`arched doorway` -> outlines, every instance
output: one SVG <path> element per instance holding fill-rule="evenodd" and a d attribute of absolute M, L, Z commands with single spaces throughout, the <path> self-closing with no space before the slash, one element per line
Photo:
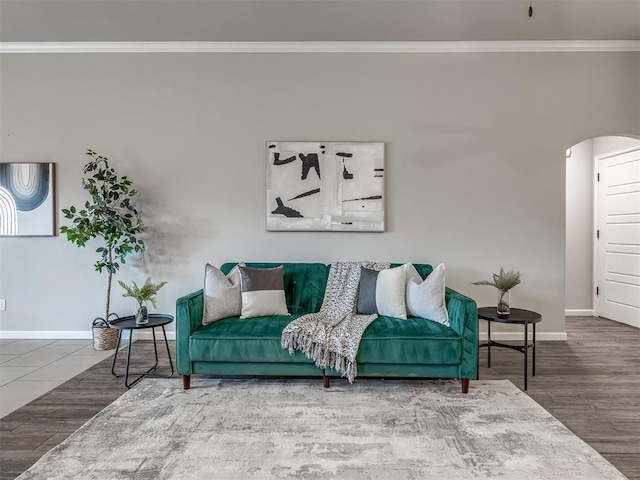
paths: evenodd
<path fill-rule="evenodd" d="M 603 184 L 597 182 L 597 159 L 610 158 L 613 152 L 622 152 L 640 145 L 640 139 L 629 136 L 602 136 L 589 139 L 572 146 L 566 153 L 566 252 L 565 261 L 566 315 L 571 316 L 602 316 L 640 327 L 640 309 L 628 310 L 634 306 L 622 305 L 626 313 L 620 316 L 615 310 L 602 308 L 603 300 L 609 296 L 614 303 L 633 304 L 633 298 L 637 297 L 640 302 L 640 277 L 640 256 L 633 245 L 622 245 L 608 231 L 608 238 L 598 238 L 598 193 Z M 617 236 L 620 223 L 636 223 L 636 227 L 640 233 L 640 185 L 633 177 L 640 169 L 640 161 L 630 164 L 628 155 L 618 163 L 627 165 L 624 169 L 617 168 L 618 176 L 624 176 L 615 180 L 616 184 L 606 197 L 624 192 L 625 213 L 633 213 L 629 206 L 637 205 L 637 216 L 618 216 Z M 602 272 L 607 264 L 608 257 L 609 271 L 615 274 L 605 282 Z M 607 253 L 600 246 L 616 243 L 614 250 Z M 623 236 L 631 238 L 638 235 L 634 232 L 625 231 Z M 615 201 L 622 200 L 620 195 Z"/>

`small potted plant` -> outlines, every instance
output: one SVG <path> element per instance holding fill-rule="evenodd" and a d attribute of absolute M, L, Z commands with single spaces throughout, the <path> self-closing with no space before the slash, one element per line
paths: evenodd
<path fill-rule="evenodd" d="M 473 282 L 474 285 L 487 285 L 495 287 L 498 291 L 497 313 L 502 316 L 506 316 L 510 314 L 510 290 L 514 287 L 521 283 L 520 278 L 520 272 L 512 270 L 506 271 L 501 266 L 499 274 L 493 274 L 493 280 L 489 281 L 485 280 Z"/>
<path fill-rule="evenodd" d="M 138 310 L 136 314 L 136 324 L 144 324 L 148 323 L 148 311 L 145 303 L 150 301 L 154 308 L 158 308 L 155 297 L 157 293 L 167 282 L 164 281 L 157 284 L 152 283 L 149 276 L 142 287 L 140 287 L 132 280 L 132 285 L 128 285 L 120 280 L 118 282 L 125 291 L 125 293 L 121 296 L 134 298 L 138 303 Z"/>

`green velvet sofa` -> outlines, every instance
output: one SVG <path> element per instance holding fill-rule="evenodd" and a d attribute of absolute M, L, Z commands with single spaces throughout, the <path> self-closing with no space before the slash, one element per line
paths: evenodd
<path fill-rule="evenodd" d="M 177 349 L 177 370 L 183 377 L 184 389 L 190 388 L 190 375 L 195 374 L 222 376 L 322 376 L 328 388 L 328 376 L 341 376 L 335 371 L 324 372 L 302 353 L 297 352 L 293 355 L 281 347 L 281 333 L 287 324 L 303 314 L 320 311 L 330 266 L 317 263 L 247 263 L 248 267 L 267 268 L 284 265 L 285 294 L 290 316 L 274 316 L 245 319 L 235 317 L 223 319 L 206 326 L 202 325 L 203 305 L 203 293 L 201 289 L 177 300 L 176 325 Z M 381 316 L 368 327 L 363 336 L 357 358 L 357 378 L 378 377 L 455 378 L 461 379 L 463 394 L 468 391 L 469 379 L 476 378 L 478 338 L 477 306 L 473 300 L 447 288 L 446 303 L 450 319 L 450 327 L 428 320 L 410 317 L 406 320 Z M 429 264 L 413 264 L 424 279 L 433 270 Z M 225 275 L 237 264 L 228 262 L 220 268 Z"/>

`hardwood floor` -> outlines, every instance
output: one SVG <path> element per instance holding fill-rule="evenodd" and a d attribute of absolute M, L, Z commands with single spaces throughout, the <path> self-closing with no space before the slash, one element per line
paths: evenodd
<path fill-rule="evenodd" d="M 568 342 L 539 342 L 537 348 L 536 377 L 529 377 L 528 394 L 581 438 L 599 452 L 630 479 L 640 480 L 640 330 L 604 319 L 589 317 L 567 317 Z M 126 391 L 123 379 L 115 379 L 110 372 L 112 358 L 108 358 L 31 403 L 0 420 L 0 479 L 13 479 L 25 470 L 50 449 L 61 442 L 97 413 Z M 480 356 L 480 379 L 508 378 L 522 388 L 522 354 L 511 350 L 492 349 L 492 368 L 486 368 L 486 350 L 482 348 Z M 153 358 L 151 342 L 140 342 L 133 347 L 132 360 L 145 362 Z M 169 366 L 161 348 L 159 373 L 168 374 Z M 181 385 L 180 377 L 176 377 L 176 384 Z"/>
<path fill-rule="evenodd" d="M 601 454 L 630 479 L 640 479 L 640 330 L 629 326 L 601 318 L 587 317 L 566 317 L 568 342 L 538 342 L 537 350 L 536 377 L 529 377 L 528 394 L 578 436 Z M 507 378 L 523 389 L 522 353 L 504 349 L 492 349 L 492 369 L 486 369 L 486 349 L 482 348 L 480 355 L 480 378 Z"/>

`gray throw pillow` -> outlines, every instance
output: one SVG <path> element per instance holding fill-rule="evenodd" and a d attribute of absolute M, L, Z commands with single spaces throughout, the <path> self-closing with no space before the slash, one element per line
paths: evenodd
<path fill-rule="evenodd" d="M 361 267 L 361 271 L 359 284 L 358 295 L 357 312 L 361 314 L 377 314 L 378 312 L 376 304 L 376 287 L 379 271 L 373 270 L 363 267 Z"/>
<path fill-rule="evenodd" d="M 203 290 L 204 300 L 203 316 L 202 321 L 203 325 L 208 325 L 221 319 L 240 315 L 241 311 L 241 303 L 240 274 L 238 266 L 234 267 L 226 277 L 217 267 L 207 264 L 205 270 L 204 286 Z"/>
<path fill-rule="evenodd" d="M 242 305 L 240 318 L 249 318 L 273 315 L 289 315 L 286 303 L 284 289 L 283 266 L 269 269 L 258 269 L 242 266 L 240 266 L 241 290 Z"/>

